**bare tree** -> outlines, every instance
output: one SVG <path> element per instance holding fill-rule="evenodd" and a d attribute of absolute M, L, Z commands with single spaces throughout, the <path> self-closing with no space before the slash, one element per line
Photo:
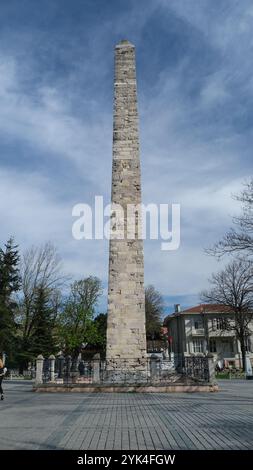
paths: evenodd
<path fill-rule="evenodd" d="M 153 338 L 160 335 L 162 318 L 164 307 L 163 299 L 161 295 L 155 288 L 153 285 L 150 285 L 145 288 L 145 303 L 146 325 L 146 330 L 147 336 Z"/>
<path fill-rule="evenodd" d="M 18 321 L 20 325 L 22 347 L 24 351 L 24 357 L 26 357 L 26 352 L 29 348 L 29 341 L 33 333 L 37 320 L 38 310 L 35 306 L 37 300 L 38 292 L 44 292 L 44 296 L 47 301 L 52 307 L 52 314 L 55 318 L 58 314 L 60 302 L 60 288 L 65 284 L 67 277 L 62 272 L 62 267 L 61 260 L 55 247 L 49 241 L 40 247 L 33 247 L 27 250 L 24 254 L 21 263 L 21 285 L 22 295 L 19 302 Z"/>
<path fill-rule="evenodd" d="M 58 318 L 63 306 L 63 298 L 61 290 L 59 288 L 55 288 L 51 293 L 50 297 L 51 303 L 52 315 L 54 323 L 55 323 Z"/>
<path fill-rule="evenodd" d="M 253 318 L 253 284 L 252 280 L 253 272 L 252 264 L 249 260 L 236 259 L 231 262 L 222 270 L 217 273 L 212 275 L 210 282 L 212 286 L 210 290 L 203 292 L 201 297 L 205 302 L 219 304 L 222 312 L 226 313 L 227 317 L 225 324 L 225 329 L 230 330 L 234 330 L 237 337 L 240 343 L 242 355 L 243 367 L 245 371 L 246 365 L 246 344 L 250 333 L 249 324 Z"/>
<path fill-rule="evenodd" d="M 206 250 L 207 253 L 221 258 L 225 254 L 241 254 L 245 257 L 252 257 L 253 253 L 253 177 L 249 182 L 245 183 L 243 191 L 238 195 L 233 196 L 234 199 L 242 203 L 242 213 L 238 216 L 233 217 L 233 222 L 236 228 L 231 228 L 218 243 L 215 244 L 214 247 Z"/>

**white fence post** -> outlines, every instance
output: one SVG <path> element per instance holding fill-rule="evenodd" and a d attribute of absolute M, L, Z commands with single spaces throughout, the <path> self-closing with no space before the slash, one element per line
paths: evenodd
<path fill-rule="evenodd" d="M 214 359 L 212 354 L 208 354 L 207 356 L 208 360 L 208 364 L 209 378 L 209 382 L 212 383 L 215 381 L 215 372 L 214 363 Z"/>
<path fill-rule="evenodd" d="M 55 380 L 55 357 L 54 355 L 50 355 L 49 359 L 50 363 L 50 382 L 54 382 Z"/>
<path fill-rule="evenodd" d="M 98 353 L 94 355 L 93 360 L 93 382 L 95 383 L 99 383 L 100 381 L 100 354 Z"/>
<path fill-rule="evenodd" d="M 43 365 L 44 359 L 42 355 L 38 355 L 37 359 L 36 360 L 36 375 L 35 382 L 36 384 L 40 384 L 43 383 L 42 377 L 43 373 Z"/>

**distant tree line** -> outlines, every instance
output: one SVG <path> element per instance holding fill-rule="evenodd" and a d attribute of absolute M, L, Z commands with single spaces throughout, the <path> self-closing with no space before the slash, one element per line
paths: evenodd
<path fill-rule="evenodd" d="M 98 351 L 104 356 L 106 345 L 106 331 L 107 317 L 106 313 L 96 314 L 97 305 L 102 293 L 102 281 L 93 275 L 82 279 L 73 281 L 63 273 L 62 263 L 55 247 L 49 241 L 40 247 L 31 247 L 21 255 L 14 239 L 10 238 L 0 251 L 0 352 L 7 355 L 9 367 L 18 367 L 21 373 L 26 369 L 29 362 L 34 361 L 38 354 L 42 354 L 46 357 L 60 352 L 76 357 L 87 348 L 92 353 Z M 158 338 L 160 334 L 163 310 L 162 296 L 152 286 L 147 286 L 146 291 L 146 315 L 147 337 Z"/>

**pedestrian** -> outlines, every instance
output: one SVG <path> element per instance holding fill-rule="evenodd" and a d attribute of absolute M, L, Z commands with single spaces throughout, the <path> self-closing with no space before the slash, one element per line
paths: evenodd
<path fill-rule="evenodd" d="M 4 376 L 6 372 L 6 368 L 4 368 L 4 365 L 2 360 L 0 357 L 0 388 L 1 400 L 5 399 L 4 398 L 3 390 L 2 387 L 2 383 Z"/>

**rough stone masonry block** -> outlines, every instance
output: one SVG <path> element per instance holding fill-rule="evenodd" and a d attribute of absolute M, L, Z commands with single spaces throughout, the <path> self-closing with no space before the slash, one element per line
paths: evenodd
<path fill-rule="evenodd" d="M 112 191 L 111 195 L 112 203 L 121 204 L 124 210 L 124 233 L 125 239 L 121 240 L 110 239 L 108 307 L 107 342 L 107 360 L 116 359 L 127 359 L 124 363 L 124 367 L 130 369 L 138 366 L 138 360 L 146 358 L 145 310 L 144 277 L 143 241 L 137 239 L 138 230 L 131 232 L 133 239 L 127 239 L 127 204 L 141 204 L 141 182 L 139 148 L 139 141 L 135 55 L 135 48 L 129 41 L 123 41 L 115 47 L 114 105 L 113 137 Z M 139 216 L 136 223 L 142 224 Z"/>

